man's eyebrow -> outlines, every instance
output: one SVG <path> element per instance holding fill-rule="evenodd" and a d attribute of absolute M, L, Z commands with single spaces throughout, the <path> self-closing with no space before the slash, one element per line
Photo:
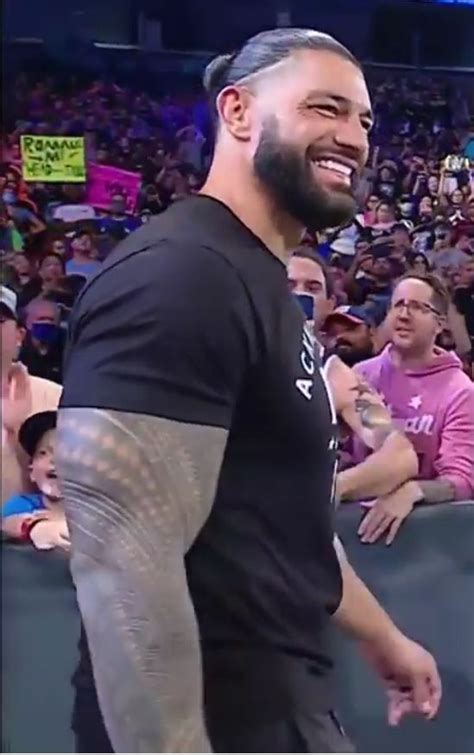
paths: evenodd
<path fill-rule="evenodd" d="M 312 90 L 306 95 L 305 100 L 315 99 L 317 98 L 324 97 L 332 100 L 347 107 L 357 107 L 362 111 L 362 115 L 369 117 L 373 120 L 373 113 L 370 107 L 368 109 L 363 103 L 358 103 L 343 96 L 334 93 L 328 90 Z"/>

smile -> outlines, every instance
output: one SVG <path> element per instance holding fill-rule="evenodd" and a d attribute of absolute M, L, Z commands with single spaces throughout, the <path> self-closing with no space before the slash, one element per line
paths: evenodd
<path fill-rule="evenodd" d="M 344 183 L 348 186 L 350 186 L 353 173 L 354 173 L 354 169 L 344 163 L 329 159 L 320 159 L 316 160 L 312 160 L 312 164 L 316 166 L 318 170 L 323 170 L 330 173 L 340 181 Z"/>

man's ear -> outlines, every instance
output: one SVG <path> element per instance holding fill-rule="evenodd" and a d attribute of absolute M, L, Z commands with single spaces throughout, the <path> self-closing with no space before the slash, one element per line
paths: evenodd
<path fill-rule="evenodd" d="M 31 462 L 30 462 L 28 466 L 29 478 L 31 482 L 35 482 L 33 470 L 33 466 Z"/>
<path fill-rule="evenodd" d="M 251 121 L 252 123 L 251 102 L 252 96 L 250 92 L 247 88 L 240 86 L 227 86 L 219 94 L 216 101 L 216 107 L 220 117 L 222 127 L 224 128 L 235 138 L 241 141 L 249 141 L 251 137 Z"/>
<path fill-rule="evenodd" d="M 328 297 L 327 304 L 327 312 L 328 314 L 332 313 L 335 309 L 337 305 L 337 300 L 335 295 L 330 295 L 332 296 Z"/>
<path fill-rule="evenodd" d="M 437 337 L 445 330 L 448 323 L 448 319 L 447 316 L 441 315 L 439 315 L 437 319 L 437 330 L 436 335 Z"/>
<path fill-rule="evenodd" d="M 17 327 L 17 345 L 19 350 L 23 344 L 26 334 L 26 330 L 23 326 L 19 325 Z"/>

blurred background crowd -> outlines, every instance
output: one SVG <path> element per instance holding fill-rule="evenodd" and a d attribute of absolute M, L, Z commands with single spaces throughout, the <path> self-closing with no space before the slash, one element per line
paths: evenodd
<path fill-rule="evenodd" d="M 118 242 L 172 204 L 201 188 L 212 153 L 212 135 L 205 101 L 198 94 L 162 98 L 142 90 L 139 80 L 133 88 L 117 81 L 58 75 L 54 77 L 19 73 L 13 82 L 8 107 L 10 130 L 4 134 L 0 175 L 0 248 L 3 282 L 17 293 L 19 314 L 25 333 L 20 359 L 32 374 L 60 382 L 64 329 L 73 302 L 84 282 L 93 274 Z M 351 225 L 304 237 L 303 246 L 320 254 L 327 263 L 335 291 L 336 305 L 357 305 L 371 312 L 378 327 L 383 321 L 395 281 L 408 270 L 437 272 L 448 288 L 454 306 L 439 343 L 456 351 L 468 373 L 472 370 L 474 263 L 474 218 L 473 119 L 467 94 L 452 82 L 416 72 L 411 74 L 389 73 L 371 87 L 375 113 L 370 160 L 358 189 L 359 211 Z M 85 136 L 87 161 L 140 174 L 140 191 L 131 210 L 119 186 L 111 193 L 109 207 L 98 209 L 87 202 L 86 183 L 42 183 L 23 180 L 20 140 L 21 134 Z"/>

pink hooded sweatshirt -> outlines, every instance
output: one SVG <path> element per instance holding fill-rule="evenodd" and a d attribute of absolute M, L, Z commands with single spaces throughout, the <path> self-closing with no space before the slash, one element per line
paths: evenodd
<path fill-rule="evenodd" d="M 406 435 L 413 445 L 419 459 L 419 479 L 430 480 L 440 477 L 450 480 L 455 487 L 457 500 L 474 499 L 474 384 L 462 370 L 460 362 L 456 355 L 437 348 L 435 359 L 426 367 L 414 370 L 405 370 L 395 365 L 392 356 L 393 347 L 389 344 L 381 354 L 355 366 L 355 371 L 380 394 L 391 411 L 395 423 Z M 353 450 L 354 460 L 357 464 L 367 456 L 368 450 L 359 439 L 354 438 Z"/>

